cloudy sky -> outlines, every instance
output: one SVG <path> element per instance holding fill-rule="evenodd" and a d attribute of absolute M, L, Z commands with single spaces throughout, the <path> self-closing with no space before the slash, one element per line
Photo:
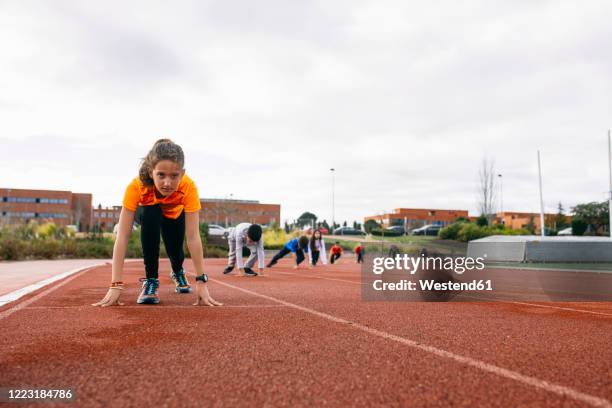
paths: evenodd
<path fill-rule="evenodd" d="M 551 212 L 559 201 L 567 207 L 586 201 L 605 200 L 608 187 L 607 129 L 612 126 L 612 3 L 608 1 L 404 1 L 150 1 L 0 1 L 0 187 L 54 189 L 94 193 L 94 204 L 119 205 L 126 185 L 136 175 L 139 162 L 156 139 L 169 136 L 185 148 L 187 172 L 197 181 L 202 197 L 233 197 L 282 204 L 282 219 L 293 219 L 306 210 L 331 219 L 331 167 L 336 168 L 336 221 L 352 220 L 400 207 L 467 209 L 477 214 L 478 167 L 485 156 L 495 161 L 496 171 L 503 174 L 504 210 L 533 211 L 539 210 L 536 151 L 542 150 L 545 206 Z"/>

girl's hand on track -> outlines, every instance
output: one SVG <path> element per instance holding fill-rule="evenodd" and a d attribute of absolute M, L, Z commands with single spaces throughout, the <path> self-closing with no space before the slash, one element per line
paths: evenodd
<path fill-rule="evenodd" d="M 104 307 L 117 305 L 122 306 L 125 304 L 119 301 L 120 296 L 123 288 L 114 287 L 116 288 L 109 288 L 109 289 L 105 297 L 100 301 L 96 303 L 92 304 L 92 306 L 99 306 Z"/>
<path fill-rule="evenodd" d="M 210 295 L 208 289 L 207 284 L 199 281 L 196 281 L 196 291 L 197 301 L 192 305 L 197 306 L 201 305 L 212 306 L 222 306 L 223 304 L 214 300 Z"/>

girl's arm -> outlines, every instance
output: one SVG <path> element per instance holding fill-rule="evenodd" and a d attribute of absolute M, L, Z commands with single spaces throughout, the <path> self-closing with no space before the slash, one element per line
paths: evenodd
<path fill-rule="evenodd" d="M 199 229 L 199 216 L 198 212 L 190 212 L 185 214 L 186 220 L 185 219 L 186 224 L 185 229 L 187 246 L 189 250 L 196 272 L 197 277 L 204 274 L 204 264 L 203 253 Z M 215 300 L 210 296 L 206 282 L 196 281 L 196 289 L 197 301 L 193 305 L 198 305 L 202 304 L 210 306 L 220 306 L 223 305 Z"/>
<path fill-rule="evenodd" d="M 100 301 L 92 305 L 104 307 L 115 305 L 122 305 L 119 299 L 123 287 L 122 276 L 125 257 L 134 219 L 135 213 L 123 207 L 120 215 L 118 231 L 113 250 L 111 285 L 105 297 Z"/>
<path fill-rule="evenodd" d="M 112 264 L 112 282 L 121 282 L 122 278 L 123 268 L 128 244 L 132 231 L 135 214 L 135 212 L 129 210 L 124 207 L 121 211 L 120 215 L 118 233 L 114 244 Z"/>
<path fill-rule="evenodd" d="M 326 252 L 325 243 L 323 238 L 321 238 L 321 257 L 322 263 L 323 265 L 327 265 L 327 256 Z"/>

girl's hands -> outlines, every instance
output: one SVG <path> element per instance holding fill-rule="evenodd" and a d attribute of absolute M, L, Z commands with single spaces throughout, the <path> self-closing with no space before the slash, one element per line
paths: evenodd
<path fill-rule="evenodd" d="M 222 306 L 223 304 L 214 300 L 210 295 L 208 289 L 207 284 L 199 281 L 196 281 L 196 291 L 197 301 L 192 305 L 197 306 L 201 305 L 212 306 Z"/>
<path fill-rule="evenodd" d="M 123 289 L 119 287 L 110 287 L 105 297 L 100 301 L 96 303 L 92 304 L 92 306 L 99 306 L 104 307 L 117 305 L 122 306 L 125 304 L 119 301 L 120 296 Z"/>

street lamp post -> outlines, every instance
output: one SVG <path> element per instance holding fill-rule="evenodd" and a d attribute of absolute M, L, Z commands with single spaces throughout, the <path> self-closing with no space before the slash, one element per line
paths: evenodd
<path fill-rule="evenodd" d="M 333 235 L 333 230 L 335 227 L 335 170 L 336 169 L 332 168 L 330 169 L 332 176 L 332 228 L 331 226 Z"/>
<path fill-rule="evenodd" d="M 609 189 L 610 187 L 609 196 L 609 226 L 608 226 L 610 238 L 612 239 L 612 148 L 611 133 L 609 128 L 608 133 L 608 147 L 609 169 Z"/>
<path fill-rule="evenodd" d="M 500 215 L 502 226 L 504 223 L 504 217 L 503 213 L 504 209 L 503 202 L 503 178 L 502 174 L 498 174 L 498 177 L 500 181 Z"/>

